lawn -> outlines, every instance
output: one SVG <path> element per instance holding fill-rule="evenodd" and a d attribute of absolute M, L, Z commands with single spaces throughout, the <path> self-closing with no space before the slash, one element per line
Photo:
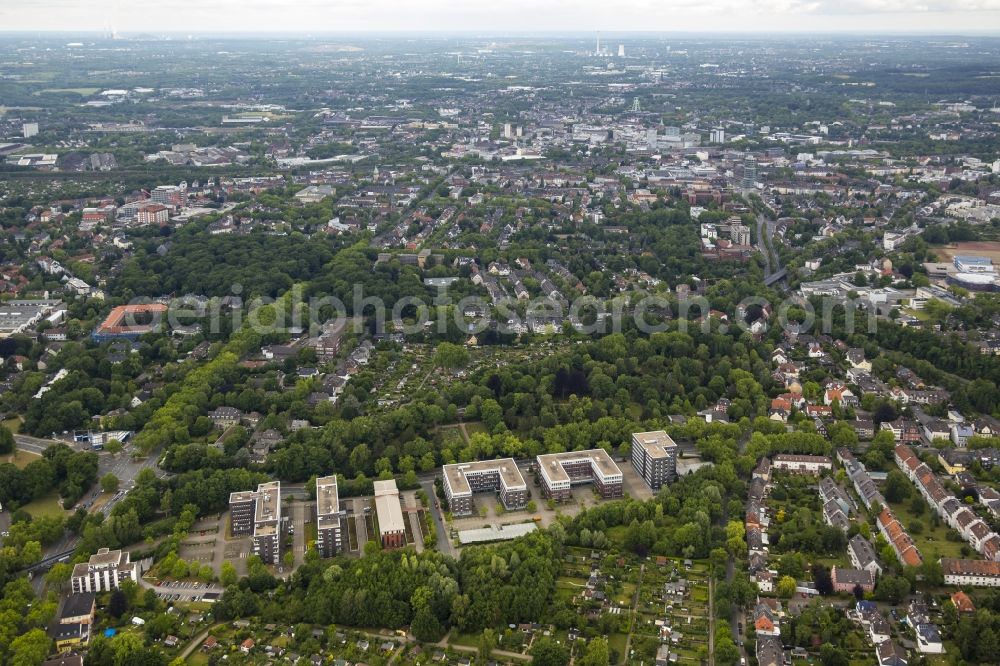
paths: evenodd
<path fill-rule="evenodd" d="M 450 426 L 442 426 L 438 428 L 437 433 L 438 440 L 442 446 L 451 446 L 464 447 L 467 443 L 458 425 L 452 425 Z"/>
<path fill-rule="evenodd" d="M 67 513 L 62 507 L 59 501 L 59 497 L 57 491 L 53 491 L 43 497 L 33 501 L 21 508 L 30 513 L 33 517 L 54 516 L 65 517 Z"/>
<path fill-rule="evenodd" d="M 478 647 L 480 640 L 480 634 L 468 633 L 462 633 L 453 631 L 450 636 L 448 641 L 450 645 L 458 645 L 470 647 Z"/>
<path fill-rule="evenodd" d="M 487 428 L 480 422 L 470 422 L 465 424 L 465 429 L 467 433 L 470 438 L 477 433 L 489 434 Z"/>
<path fill-rule="evenodd" d="M 915 543 L 920 553 L 925 560 L 936 560 L 942 557 L 957 558 L 967 557 L 962 554 L 962 548 L 965 544 L 964 540 L 953 541 L 947 538 L 950 532 L 955 539 L 958 533 L 942 523 L 935 528 L 932 523 L 932 515 L 929 505 L 922 515 L 916 515 L 909 509 L 910 499 L 900 503 L 889 503 L 892 511 L 908 531 Z M 915 520 L 924 526 L 922 531 L 917 535 L 910 527 Z M 969 557 L 976 557 L 970 553 Z"/>
<path fill-rule="evenodd" d="M 6 419 L 2 421 L 3 426 L 9 429 L 12 433 L 16 434 L 20 432 L 20 428 L 22 424 L 22 420 L 21 417 L 11 417 L 13 418 Z"/>
<path fill-rule="evenodd" d="M 7 463 L 12 463 L 21 470 L 30 463 L 43 457 L 37 454 L 19 449 L 16 449 L 14 453 L 0 457 L 0 461 Z"/>
<path fill-rule="evenodd" d="M 615 633 L 608 636 L 608 644 L 611 651 L 619 655 L 619 659 L 618 663 L 623 663 L 626 656 L 625 651 L 627 640 L 627 635 L 620 633 Z"/>

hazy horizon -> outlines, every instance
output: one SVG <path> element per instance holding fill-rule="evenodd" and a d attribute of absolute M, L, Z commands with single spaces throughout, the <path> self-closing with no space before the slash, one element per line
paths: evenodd
<path fill-rule="evenodd" d="M 317 0 L 272 3 L 265 0 L 137 0 L 125 3 L 120 0 L 19 0 L 0 0 L 0 24 L 5 32 L 109 33 L 198 34 L 240 33 L 273 34 L 450 33 L 513 34 L 602 32 L 610 33 L 869 34 L 910 34 L 956 36 L 1000 35 L 1000 0 L 929 0 L 916 4 L 895 0 L 671 0 L 667 2 L 640 0 L 600 3 L 593 0 L 509 1 L 499 8 L 448 0 L 426 0 L 418 3 L 395 0 L 341 0 L 333 4 Z"/>

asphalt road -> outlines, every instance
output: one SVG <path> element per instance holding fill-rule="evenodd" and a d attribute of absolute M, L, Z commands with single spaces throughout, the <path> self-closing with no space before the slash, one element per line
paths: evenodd
<path fill-rule="evenodd" d="M 26 435 L 15 434 L 14 439 L 18 448 L 26 451 L 40 455 L 50 446 L 61 442 L 51 440 L 38 438 Z"/>

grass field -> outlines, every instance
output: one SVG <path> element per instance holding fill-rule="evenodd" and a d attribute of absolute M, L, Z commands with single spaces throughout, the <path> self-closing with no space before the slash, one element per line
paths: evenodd
<path fill-rule="evenodd" d="M 36 95 L 51 94 L 74 93 L 83 96 L 88 96 L 96 94 L 100 90 L 99 88 L 83 87 L 77 88 L 53 88 L 40 90 L 34 93 Z"/>
<path fill-rule="evenodd" d="M 481 433 L 488 434 L 488 430 L 486 428 L 481 422 L 470 422 L 465 424 L 465 429 L 468 434 L 470 438 L 477 433 Z"/>
<path fill-rule="evenodd" d="M 33 461 L 43 457 L 38 454 L 18 449 L 12 454 L 0 456 L 0 462 L 11 463 L 20 469 L 22 469 Z"/>
<path fill-rule="evenodd" d="M 53 516 L 64 516 L 68 513 L 61 507 L 58 494 L 55 490 L 46 495 L 22 507 L 26 511 L 34 517 Z"/>
<path fill-rule="evenodd" d="M 952 532 L 953 537 L 957 535 L 952 529 L 943 523 L 933 528 L 930 506 L 926 509 L 922 515 L 918 516 L 909 509 L 909 500 L 898 504 L 890 503 L 890 507 L 896 516 L 908 530 L 924 560 L 936 560 L 942 557 L 953 558 L 960 558 L 965 557 L 961 551 L 965 542 L 961 540 L 957 541 L 948 540 L 947 535 Z M 910 526 L 916 520 L 924 526 L 920 534 L 914 533 Z"/>
<path fill-rule="evenodd" d="M 22 419 L 19 417 L 13 417 L 2 421 L 2 425 L 7 428 L 13 433 L 16 434 L 20 432 L 20 428 L 22 424 Z"/>

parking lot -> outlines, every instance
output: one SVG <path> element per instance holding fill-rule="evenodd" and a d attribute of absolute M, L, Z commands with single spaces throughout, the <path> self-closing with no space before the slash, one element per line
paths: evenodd
<path fill-rule="evenodd" d="M 205 583 L 186 581 L 165 581 L 159 584 L 143 583 L 147 587 L 153 589 L 159 597 L 165 601 L 181 601 L 185 602 L 216 601 L 224 590 L 220 585 L 213 583 Z"/>

